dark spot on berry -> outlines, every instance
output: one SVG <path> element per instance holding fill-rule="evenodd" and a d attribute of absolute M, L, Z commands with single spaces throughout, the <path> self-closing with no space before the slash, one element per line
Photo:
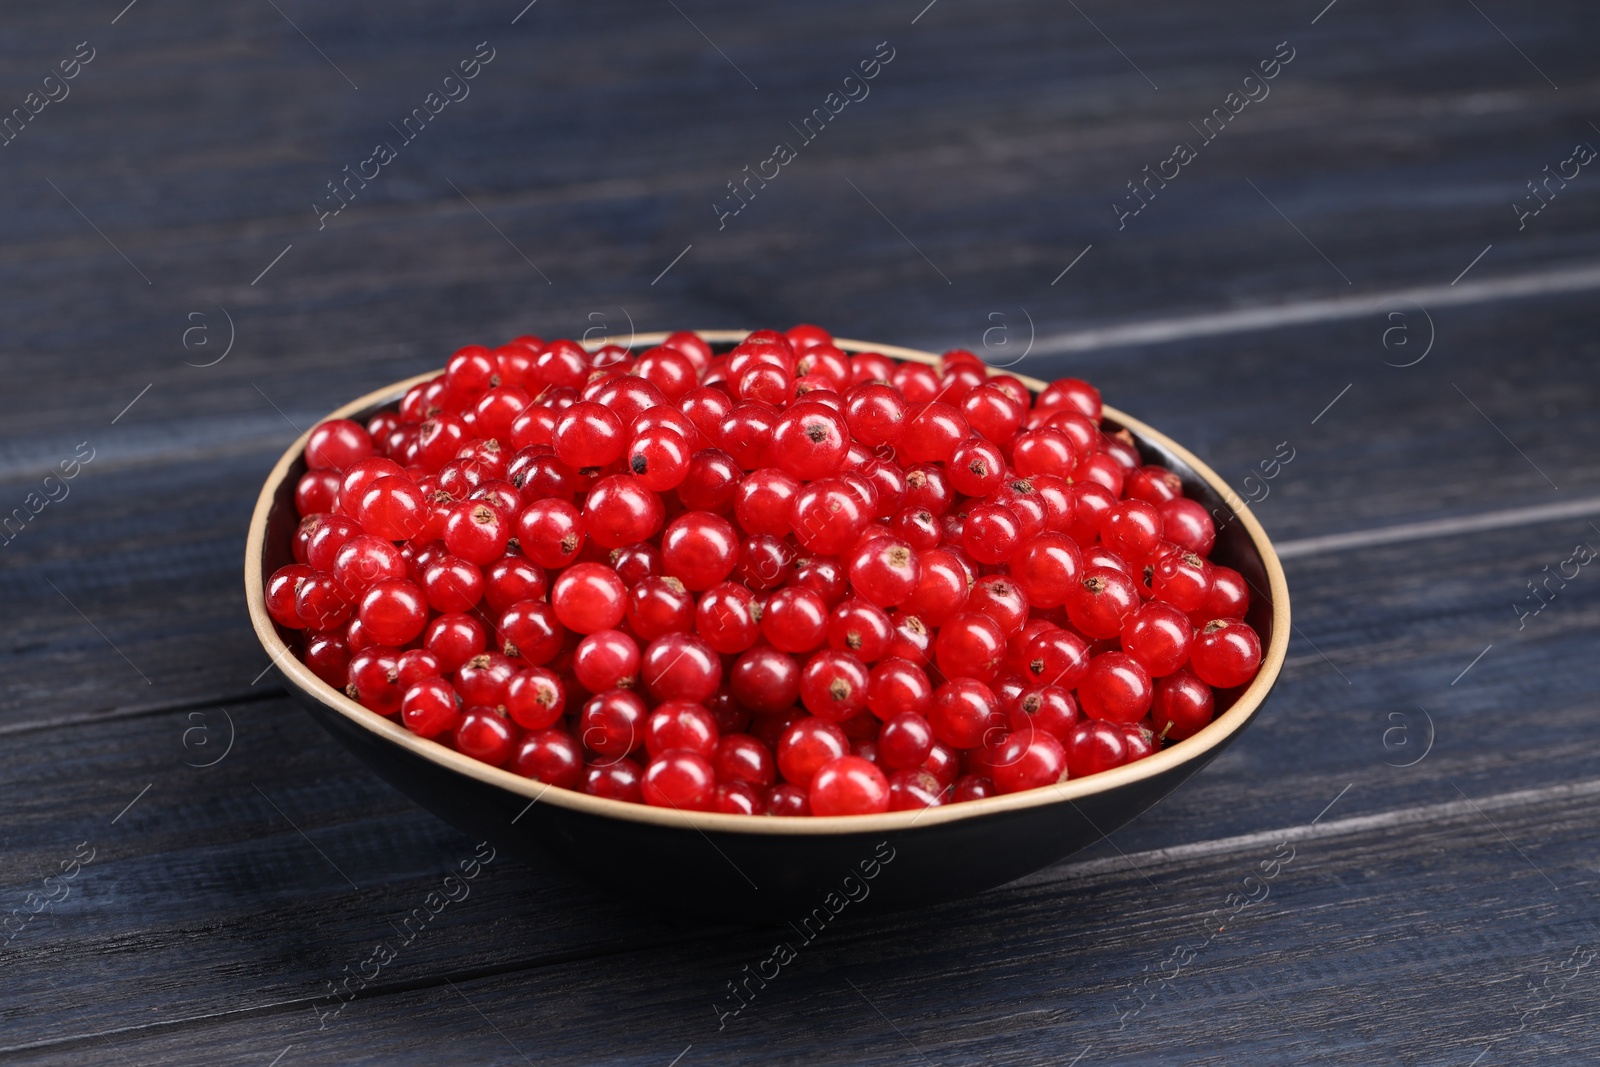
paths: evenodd
<path fill-rule="evenodd" d="M 1091 576 L 1083 580 L 1083 587 L 1092 594 L 1098 594 L 1106 588 L 1107 583 L 1101 576 Z"/>
<path fill-rule="evenodd" d="M 904 621 L 906 628 L 919 635 L 927 634 L 927 628 L 920 618 L 915 616 L 907 616 Z"/>
<path fill-rule="evenodd" d="M 648 465 L 646 457 L 641 454 L 635 454 L 630 461 L 630 467 L 634 474 L 642 476 L 647 473 Z"/>
<path fill-rule="evenodd" d="M 846 634 L 845 640 L 846 646 L 853 650 L 859 650 L 862 644 L 862 640 L 859 632 L 851 631 Z"/>
<path fill-rule="evenodd" d="M 473 510 L 472 515 L 472 520 L 480 525 L 489 525 L 497 522 L 497 516 L 495 512 L 486 505 L 480 505 Z"/>
<path fill-rule="evenodd" d="M 1199 556 L 1193 553 L 1185 553 L 1182 558 L 1184 563 L 1191 567 L 1198 568 L 1202 567 L 1203 561 Z"/>
<path fill-rule="evenodd" d="M 520 542 L 517 537 L 513 536 L 508 538 L 507 545 L 507 553 L 508 555 L 520 552 Z"/>
<path fill-rule="evenodd" d="M 890 549 L 888 556 L 889 561 L 893 567 L 905 567 L 911 560 L 911 551 L 908 547 L 902 546 L 897 546 Z"/>
<path fill-rule="evenodd" d="M 1030 495 L 1037 491 L 1031 480 L 1025 479 L 1014 479 L 1010 484 L 1011 489 L 1021 495 Z"/>
<path fill-rule="evenodd" d="M 547 686 L 540 686 L 534 698 L 537 703 L 546 706 L 550 706 L 554 704 L 556 700 L 556 691 L 553 687 Z"/>
<path fill-rule="evenodd" d="M 466 665 L 478 669 L 486 669 L 491 665 L 492 661 L 489 655 L 485 653 L 473 657 L 467 661 Z"/>
<path fill-rule="evenodd" d="M 842 678 L 837 678 L 830 683 L 829 688 L 829 692 L 834 699 L 840 701 L 848 699 L 852 692 L 852 688 L 849 682 Z"/>
<path fill-rule="evenodd" d="M 588 478 L 596 477 L 600 473 L 602 468 L 596 466 L 582 467 L 577 471 L 582 476 Z"/>
<path fill-rule="evenodd" d="M 1028 694 L 1021 702 L 1020 707 L 1027 714 L 1032 715 L 1037 713 L 1043 702 L 1041 697 L 1037 694 Z M 1042 661 L 1039 668 L 1042 670 Z"/>
<path fill-rule="evenodd" d="M 570 554 L 576 551 L 579 545 L 579 539 L 577 534 L 573 533 L 569 533 L 561 540 L 561 549 L 564 554 Z"/>
<path fill-rule="evenodd" d="M 667 576 L 663 578 L 663 582 L 676 593 L 681 593 L 685 592 L 686 588 L 680 580 L 673 576 Z"/>
<path fill-rule="evenodd" d="M 498 387 L 501 383 L 501 379 L 498 373 L 490 375 L 489 383 L 491 388 Z"/>
<path fill-rule="evenodd" d="M 819 422 L 815 422 L 806 427 L 805 432 L 806 436 L 814 443 L 819 443 L 825 440 L 828 436 L 827 429 Z"/>
<path fill-rule="evenodd" d="M 908 473 L 906 479 L 908 487 L 914 489 L 919 489 L 925 486 L 929 479 L 924 471 L 913 471 Z"/>
<path fill-rule="evenodd" d="M 1044 660 L 1041 658 L 1031 660 L 1028 664 L 1029 671 L 1035 675 L 1041 675 L 1045 665 Z"/>
<path fill-rule="evenodd" d="M 352 699 L 358 699 L 358 691 L 355 685 L 353 683 L 347 685 L 344 690 L 345 694 Z"/>
<path fill-rule="evenodd" d="M 986 477 L 989 472 L 987 464 L 980 458 L 972 461 L 969 465 L 969 471 L 977 477 L 982 478 Z"/>
<path fill-rule="evenodd" d="M 1206 623 L 1201 632 L 1208 635 L 1228 626 L 1228 620 L 1222 619 L 1215 619 Z"/>
<path fill-rule="evenodd" d="M 502 647 L 502 653 L 510 658 L 520 658 L 520 653 L 516 646 L 508 640 Z"/>

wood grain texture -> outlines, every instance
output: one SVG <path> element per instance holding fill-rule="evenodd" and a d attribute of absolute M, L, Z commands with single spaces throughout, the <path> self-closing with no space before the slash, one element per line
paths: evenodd
<path fill-rule="evenodd" d="M 1054 1063 L 1572 1063 L 1594 1058 L 1593 968 L 1574 967 L 1597 944 L 1592 831 L 1595 782 L 1597 579 L 1586 570 L 1520 630 L 1512 604 L 1593 532 L 1583 517 L 1290 559 L 1297 630 L 1282 683 L 1259 722 L 1188 787 L 1090 853 L 976 900 L 872 921 L 840 921 L 720 1033 L 710 1004 L 771 949 L 772 934 L 674 923 L 555 876 L 499 859 L 324 1030 L 313 1005 L 474 846 L 367 774 L 279 695 L 245 618 L 239 584 L 243 531 L 260 478 L 300 426 L 372 386 L 436 366 L 459 343 L 511 335 L 820 321 L 841 334 L 1013 359 L 1027 336 L 1402 289 L 1581 267 L 1599 262 L 1600 185 L 1586 169 L 1520 231 L 1510 204 L 1580 139 L 1600 143 L 1595 10 L 1577 3 L 1364 5 L 1004 4 L 559 4 L 430 4 L 221 8 L 187 2 L 112 10 L 75 0 L 9 12 L 0 43 L 8 108 L 86 37 L 97 55 L 1 156 L 0 505 L 14 506 L 84 440 L 97 457 L 0 555 L 0 599 L 13 614 L 0 647 L 0 893 L 16 908 L 81 841 L 98 849 L 67 900 L 1 946 L 0 1061 L 35 1063 L 672 1063 Z M 1297 452 L 1256 510 L 1274 538 L 1297 538 L 1600 496 L 1592 291 L 1431 309 L 1436 346 L 1415 368 L 1384 330 L 1423 323 L 1384 315 L 1023 359 L 1024 373 L 1091 375 L 1110 400 L 1189 446 L 1237 485 L 1285 439 Z M 310 204 L 484 40 L 497 52 L 473 86 L 321 232 Z M 1283 40 L 1297 51 L 1272 88 L 1120 231 L 1110 206 Z M 712 204 L 883 40 L 897 51 L 872 88 L 719 232 Z M 1265 900 L 1212 933 L 1199 927 L 1289 831 L 1305 834 Z M 1180 943 L 1204 949 L 1131 1018 Z"/>

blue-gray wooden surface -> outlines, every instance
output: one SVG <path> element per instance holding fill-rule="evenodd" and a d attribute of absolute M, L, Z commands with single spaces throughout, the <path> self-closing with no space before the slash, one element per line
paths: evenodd
<path fill-rule="evenodd" d="M 65 897 L 0 939 L 0 1061 L 45 1064 L 1078 1064 L 1571 1064 L 1598 1058 L 1600 572 L 1568 562 L 1581 542 L 1600 546 L 1599 263 L 1600 147 L 1600 9 L 1572 0 L 1181 2 L 908 0 L 755 5 L 703 0 L 355 3 L 56 0 L 0 13 L 0 114 L 13 114 L 0 164 L 0 513 L 40 508 L 0 549 L 0 912 L 29 912 L 64 863 L 87 855 Z M 1246 494 L 1286 553 L 1297 628 L 1279 690 L 1247 735 L 1188 786 L 1092 852 L 977 899 L 882 919 L 838 922 L 721 1030 L 712 1006 L 772 935 L 676 921 L 498 859 L 337 1016 L 326 996 L 474 846 L 376 780 L 287 702 L 247 624 L 239 580 L 244 529 L 261 477 L 295 432 L 357 393 L 438 365 L 456 345 L 517 335 L 789 324 L 800 319 L 884 343 L 968 348 L 1037 376 L 1088 375 L 1112 402 L 1188 443 Z M 396 154 L 334 217 L 329 187 L 382 143 Z M 796 155 L 734 216 L 728 183 L 761 168 L 783 141 Z M 1218 923 L 1247 877 L 1292 848 L 1261 901 Z M 844 90 L 857 95 L 808 143 L 793 128 Z M 446 89 L 457 94 L 409 143 L 397 127 Z M 1295 456 L 1269 483 L 1244 480 L 1285 441 Z M 444 79 L 475 54 L 487 58 L 465 89 Z M 844 79 L 873 56 L 889 57 L 865 88 Z"/>

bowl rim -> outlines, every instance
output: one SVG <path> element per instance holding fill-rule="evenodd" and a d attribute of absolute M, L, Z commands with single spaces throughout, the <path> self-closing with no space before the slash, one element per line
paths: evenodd
<path fill-rule="evenodd" d="M 249 524 L 244 563 L 247 607 L 257 636 L 274 663 L 298 689 L 366 730 L 426 760 L 508 792 L 584 814 L 679 829 L 779 836 L 897 832 L 1073 801 L 1157 777 L 1222 748 L 1249 723 L 1273 687 L 1285 662 L 1291 625 L 1287 581 L 1277 553 L 1255 516 L 1215 471 L 1166 435 L 1108 405 L 1102 417 L 1161 447 L 1184 462 L 1225 501 L 1260 556 L 1270 589 L 1273 631 L 1256 677 L 1230 708 L 1190 738 L 1130 764 L 1045 787 L 938 807 L 855 816 L 754 816 L 669 809 L 594 796 L 531 779 L 489 765 L 411 733 L 400 724 L 367 709 L 314 674 L 282 641 L 265 607 L 263 563 L 268 516 L 293 465 L 300 460 L 311 430 L 302 433 L 277 461 L 262 488 Z M 340 407 L 315 423 L 353 415 L 398 400 L 408 389 L 439 374 L 436 370 L 381 387 Z M 941 356 L 919 350 L 836 337 L 834 344 L 846 353 L 876 352 L 895 360 L 936 365 Z M 584 345 L 591 350 L 610 343 L 633 349 L 661 344 L 670 334 L 654 332 L 593 339 Z M 735 344 L 750 333 L 746 330 L 693 330 L 709 344 Z M 990 376 L 1008 374 L 1036 392 L 1048 383 L 989 366 Z"/>

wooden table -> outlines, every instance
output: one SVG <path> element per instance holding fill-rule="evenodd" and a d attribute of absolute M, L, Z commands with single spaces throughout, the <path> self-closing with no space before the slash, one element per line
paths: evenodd
<path fill-rule="evenodd" d="M 1600 174 L 1580 160 L 1600 144 L 1595 5 L 1488 0 L 1082 3 L 640 3 L 212 4 L 67 0 L 6 13 L 8 141 L 1 150 L 1 512 L 15 515 L 0 562 L 7 621 L 0 714 L 0 879 L 13 920 L 1 945 L 0 1060 L 10 1063 L 1001 1064 L 1573 1064 L 1597 1057 L 1596 740 L 1600 572 L 1572 561 L 1576 545 L 1600 545 L 1596 340 Z M 834 927 L 721 1031 L 711 1005 L 770 945 L 770 933 L 676 920 L 500 858 L 336 1016 L 327 997 L 474 846 L 376 780 L 286 700 L 246 622 L 239 570 L 248 509 L 273 458 L 319 415 L 375 385 L 438 366 L 456 345 L 514 335 L 790 324 L 801 319 L 883 342 L 972 350 L 1040 377 L 1091 376 L 1111 402 L 1171 433 L 1233 480 L 1285 551 L 1296 621 L 1289 663 L 1269 707 L 1235 746 L 1171 799 L 1088 853 L 973 901 Z M 1246 876 L 1270 869 L 1269 896 L 1212 929 L 1201 918 L 1239 899 Z"/>

